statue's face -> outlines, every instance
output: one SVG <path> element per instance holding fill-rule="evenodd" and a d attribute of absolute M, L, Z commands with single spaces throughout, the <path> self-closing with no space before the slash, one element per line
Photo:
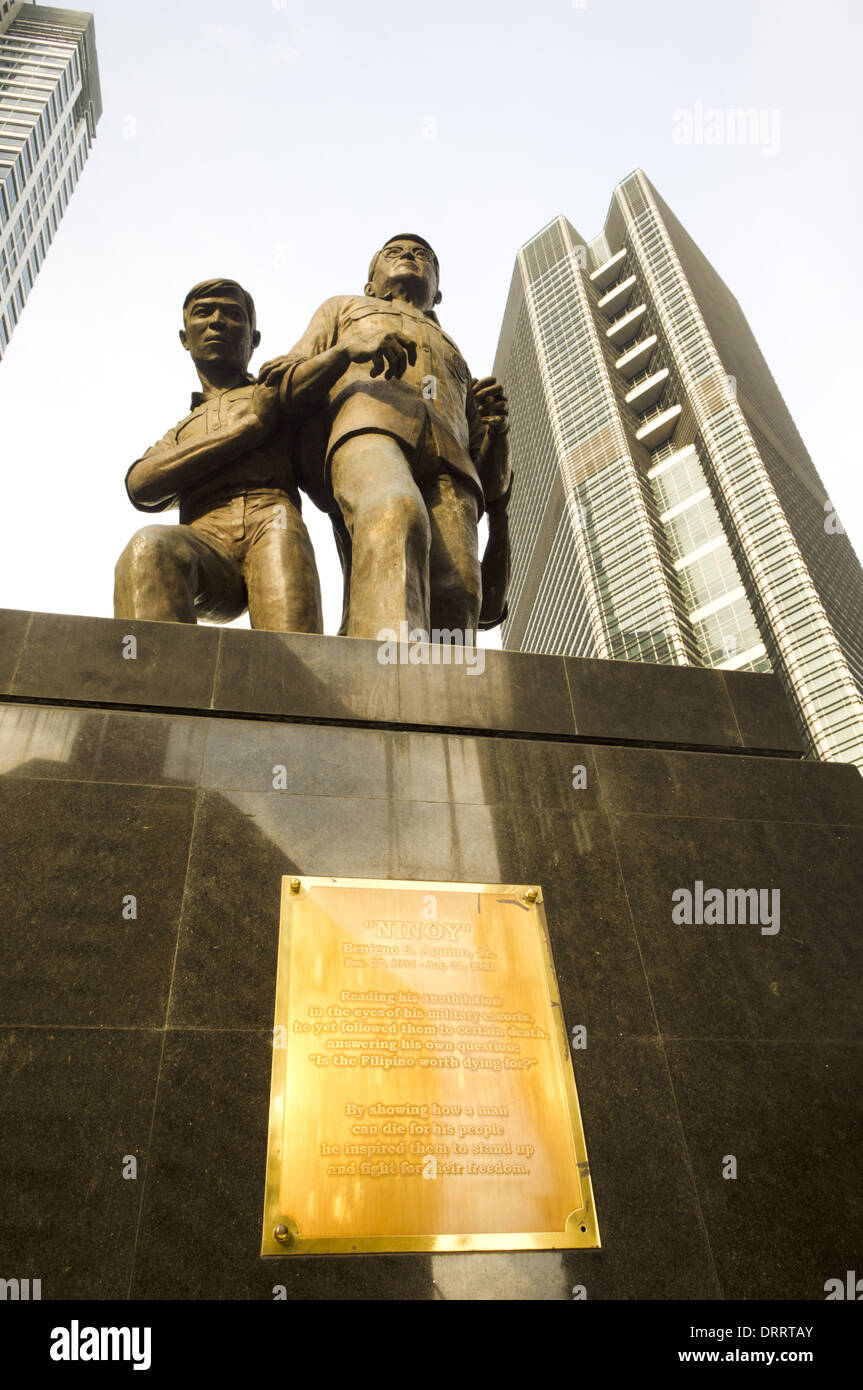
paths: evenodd
<path fill-rule="evenodd" d="M 420 243 L 409 238 L 402 238 L 389 243 L 384 247 L 377 261 L 371 286 L 372 296 L 386 298 L 401 283 L 407 282 L 411 285 L 413 301 L 422 309 L 431 309 L 439 300 L 438 277 L 432 252 Z"/>
<path fill-rule="evenodd" d="M 252 329 L 245 302 L 239 295 L 225 289 L 192 301 L 187 307 L 184 316 L 184 328 L 180 334 L 181 342 L 190 353 L 196 364 L 216 366 L 223 370 L 246 371 L 252 352 L 260 340 L 259 334 Z"/>

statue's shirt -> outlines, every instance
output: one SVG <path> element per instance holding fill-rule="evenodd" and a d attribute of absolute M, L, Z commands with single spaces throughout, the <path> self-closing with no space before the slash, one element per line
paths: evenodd
<path fill-rule="evenodd" d="M 430 447 L 445 466 L 466 478 L 476 490 L 480 511 L 483 506 L 483 493 L 476 465 L 485 432 L 472 392 L 470 371 L 455 342 L 443 331 L 435 317 L 405 303 L 366 296 L 339 296 L 326 301 L 315 314 L 306 332 L 287 356 L 297 363 L 318 356 L 359 330 L 379 328 L 401 333 L 417 345 L 416 363 L 408 364 L 402 378 L 370 377 L 371 363 L 351 363 L 331 389 L 318 417 L 303 428 L 301 449 L 303 461 L 302 485 L 319 505 L 325 505 L 329 487 L 329 463 L 336 448 L 348 436 L 373 430 L 391 434 L 409 448 L 416 446 L 427 422 L 431 437 Z"/>
<path fill-rule="evenodd" d="M 271 489 L 286 493 L 296 507 L 300 508 L 300 499 L 292 467 L 292 431 L 282 423 L 267 441 L 226 465 L 219 467 L 192 487 L 155 503 L 146 504 L 135 500 L 129 488 L 129 476 L 140 460 L 133 463 L 126 476 L 126 489 L 132 503 L 140 511 L 157 512 L 179 507 L 181 523 L 187 523 L 243 492 Z M 232 415 L 249 399 L 255 388 L 254 378 L 248 377 L 247 383 L 213 394 L 206 399 L 198 392 L 192 393 L 192 411 L 142 456 L 147 458 L 167 447 L 173 447 L 226 429 L 230 424 Z"/>

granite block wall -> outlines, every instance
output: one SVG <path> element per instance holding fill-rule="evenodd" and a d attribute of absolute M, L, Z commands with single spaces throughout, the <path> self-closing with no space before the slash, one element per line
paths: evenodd
<path fill-rule="evenodd" d="M 270 1298 L 280 1283 L 290 1298 L 570 1298 L 576 1284 L 591 1298 L 824 1299 L 824 1282 L 859 1264 L 861 1203 L 856 1142 L 860 1118 L 863 783 L 854 767 L 805 761 L 779 687 L 772 677 L 490 652 L 483 673 L 445 666 L 381 666 L 372 642 L 0 612 L 0 1275 L 42 1279 L 42 1298 Z M 567 1026 L 585 1026 L 588 1046 L 573 1055 L 603 1239 L 602 1252 L 259 1258 L 281 876 L 296 874 L 542 883 Z M 707 886 L 780 890 L 781 927 L 676 925 L 671 894 L 700 880 Z M 737 1158 L 737 1179 L 722 1177 L 727 1155 Z M 285 790 L 274 790 L 275 768 L 286 769 Z"/>

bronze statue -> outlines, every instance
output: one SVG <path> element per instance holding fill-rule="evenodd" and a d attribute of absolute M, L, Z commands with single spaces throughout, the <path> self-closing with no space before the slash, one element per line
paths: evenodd
<path fill-rule="evenodd" d="M 412 233 L 392 237 L 372 260 L 364 295 L 330 298 L 315 314 L 305 334 L 288 355 L 264 365 L 259 379 L 264 387 L 278 383 L 284 408 L 296 418 L 312 385 L 326 402 L 302 428 L 302 486 L 333 518 L 346 576 L 346 631 L 350 636 L 373 637 L 406 621 L 409 630 L 447 630 L 475 634 L 477 627 L 493 627 L 503 619 L 509 570 L 509 548 L 506 508 L 511 486 L 507 434 L 507 406 L 501 386 L 492 378 L 474 381 L 457 346 L 442 329 L 433 308 L 441 301 L 438 259 L 428 242 Z M 489 542 L 479 565 L 477 522 L 485 509 L 489 518 Z"/>
<path fill-rule="evenodd" d="M 311 542 L 302 518 L 300 498 L 292 467 L 290 423 L 280 405 L 281 374 L 273 369 L 259 384 L 247 373 L 249 359 L 260 341 L 252 298 L 235 280 L 215 279 L 197 284 L 184 299 L 181 343 L 191 353 L 202 388 L 192 396 L 192 412 L 131 466 L 125 481 L 132 505 L 148 513 L 179 507 L 181 524 L 146 526 L 133 537 L 117 563 L 114 601 L 115 617 L 195 623 L 198 616 L 228 622 L 248 609 L 253 628 L 322 632 L 320 590 Z M 294 398 L 299 410 L 321 398 L 314 388 L 304 393 L 302 373 L 294 380 Z"/>

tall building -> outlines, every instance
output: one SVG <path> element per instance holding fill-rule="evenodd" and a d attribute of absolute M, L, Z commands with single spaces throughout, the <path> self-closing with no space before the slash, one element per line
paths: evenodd
<path fill-rule="evenodd" d="M 863 764 L 863 572 L 738 303 L 642 171 L 636 171 L 616 188 L 603 233 L 586 243 L 563 216 L 555 219 L 519 250 L 494 367 L 510 398 L 515 486 L 512 499 L 513 577 L 502 645 L 510 649 L 777 673 L 816 757 Z"/>
<path fill-rule="evenodd" d="M 92 15 L 70 10 L 0 0 L 0 358 L 5 350 L 87 158 L 102 108 Z"/>

